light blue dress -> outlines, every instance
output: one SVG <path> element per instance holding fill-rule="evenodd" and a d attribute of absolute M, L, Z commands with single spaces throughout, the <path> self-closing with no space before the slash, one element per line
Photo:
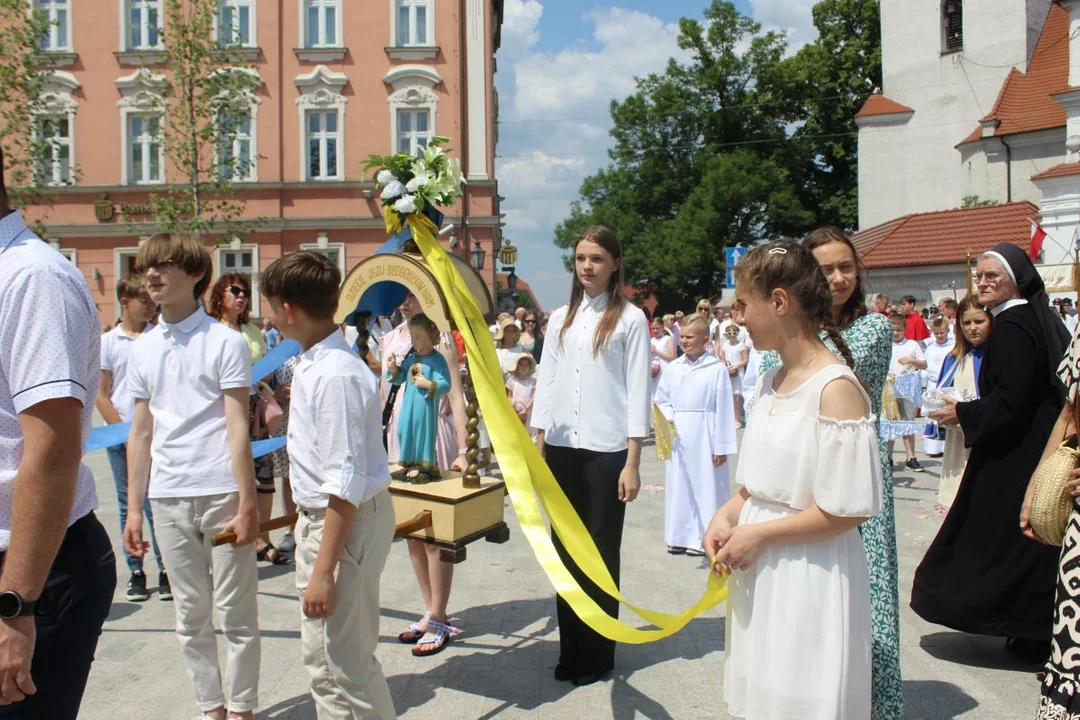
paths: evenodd
<path fill-rule="evenodd" d="M 388 375 L 387 379 L 394 385 L 404 384 L 404 396 L 397 425 L 397 429 L 400 446 L 400 461 L 402 465 L 427 464 L 434 469 L 438 467 L 436 450 L 438 430 L 438 415 L 439 399 L 450 391 L 450 378 L 448 366 L 442 355 L 436 350 L 425 356 L 410 354 L 395 376 Z M 424 377 L 435 382 L 434 392 L 429 396 L 428 391 L 417 388 L 409 379 L 410 367 L 419 363 L 423 368 Z"/>

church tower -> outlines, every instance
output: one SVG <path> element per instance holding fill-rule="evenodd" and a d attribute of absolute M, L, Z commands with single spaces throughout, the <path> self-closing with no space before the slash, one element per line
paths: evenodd
<path fill-rule="evenodd" d="M 1052 4 L 1050 0 L 881 0 L 881 20 L 883 87 L 855 116 L 859 131 L 859 226 L 865 229 L 907 214 L 959 207 L 965 194 L 1002 202 L 1024 198 L 1009 197 L 1009 180 L 1003 178 L 1010 164 L 993 155 L 1007 148 L 981 149 L 967 157 L 957 148 L 993 109 L 1005 81 L 1013 70 L 1026 71 Z M 994 173 L 1003 174 L 999 183 Z"/>

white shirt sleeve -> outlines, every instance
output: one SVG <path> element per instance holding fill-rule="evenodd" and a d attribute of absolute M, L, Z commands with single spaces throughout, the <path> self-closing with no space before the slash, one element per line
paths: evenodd
<path fill-rule="evenodd" d="M 101 342 L 100 353 L 101 359 L 100 366 L 101 370 L 113 372 L 114 368 L 114 359 L 112 356 L 115 345 L 115 334 L 111 331 L 102 335 Z"/>
<path fill-rule="evenodd" d="M 549 333 L 545 336 L 536 384 L 536 396 L 530 421 L 530 426 L 539 430 L 546 431 L 551 423 L 552 401 L 556 368 L 558 360 L 559 334 L 564 314 L 556 316 L 554 312 L 549 321 Z"/>
<path fill-rule="evenodd" d="M 245 338 L 239 334 L 231 334 L 228 338 L 223 349 L 220 361 L 218 385 L 223 390 L 251 387 L 252 383 L 252 373 L 251 350 Z"/>
<path fill-rule="evenodd" d="M 69 284 L 75 281 L 49 267 L 32 273 L 26 271 L 9 285 L 8 297 L 17 299 L 11 308 L 0 308 L 4 317 L 0 325 L 0 347 L 8 350 L 0 355 L 0 360 L 16 413 L 20 413 L 44 401 L 61 398 L 74 398 L 85 406 L 93 402 L 92 391 L 96 391 L 96 378 L 87 378 L 87 368 L 96 365 L 91 356 L 91 346 L 98 347 L 87 338 L 88 327 L 98 334 L 98 319 L 89 317 L 88 307 L 76 300 L 80 296 Z"/>
<path fill-rule="evenodd" d="M 337 496 L 355 506 L 362 502 L 369 480 L 364 473 L 367 463 L 363 439 L 365 432 L 365 413 L 362 403 L 365 396 L 362 382 L 356 377 L 338 375 L 321 380 L 314 392 L 313 411 L 318 427 L 318 440 L 317 453 L 322 482 L 319 491 L 325 494 Z"/>
<path fill-rule="evenodd" d="M 651 399 L 649 395 L 650 365 L 650 341 L 649 330 L 643 314 L 633 314 L 628 319 L 625 352 L 625 373 L 627 393 L 627 438 L 645 438 L 648 434 Z M 545 342 L 545 353 L 548 346 Z"/>
<path fill-rule="evenodd" d="M 125 389 L 135 399 L 149 400 L 151 396 L 145 375 L 143 364 L 144 364 L 145 351 L 141 352 L 141 344 L 137 339 L 130 356 L 125 377 Z"/>

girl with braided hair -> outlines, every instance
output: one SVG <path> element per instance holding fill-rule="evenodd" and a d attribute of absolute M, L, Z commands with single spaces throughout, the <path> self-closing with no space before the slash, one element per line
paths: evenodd
<path fill-rule="evenodd" d="M 801 244 L 816 258 L 832 293 L 833 324 L 839 328 L 854 360 L 854 371 L 870 395 L 873 414 L 880 419 L 883 392 L 889 371 L 892 343 L 892 326 L 887 314 L 868 311 L 861 269 L 857 252 L 845 233 L 836 227 L 823 227 L 810 232 Z M 878 720 L 900 720 L 903 716 L 903 692 L 900 659 L 899 623 L 899 573 L 891 463 L 886 444 L 881 442 L 880 447 L 883 499 L 882 512 L 859 527 L 869 566 L 872 604 L 872 685 L 873 719 Z M 779 354 L 769 351 L 762 358 L 759 374 L 781 365 Z"/>
<path fill-rule="evenodd" d="M 863 720 L 871 716 L 871 601 L 869 569 L 858 527 L 881 510 L 883 492 L 876 423 L 870 399 L 852 368 L 854 360 L 834 321 L 831 289 L 812 252 L 797 244 L 784 242 L 755 247 L 737 265 L 735 309 L 757 348 L 777 351 L 784 365 L 763 374 L 743 439 L 736 481 L 743 488 L 716 512 L 705 534 L 704 547 L 719 573 L 731 573 L 729 597 L 730 631 L 724 689 L 730 715 L 761 720 L 793 716 L 816 720 Z M 841 363 L 822 340 L 823 332 L 844 358 Z"/>

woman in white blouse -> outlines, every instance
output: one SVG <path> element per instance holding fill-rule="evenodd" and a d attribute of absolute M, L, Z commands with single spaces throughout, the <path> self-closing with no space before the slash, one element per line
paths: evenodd
<path fill-rule="evenodd" d="M 614 233 L 603 226 L 592 226 L 577 241 L 574 252 L 574 273 L 569 304 L 551 312 L 540 368 L 531 424 L 538 430 L 538 443 L 554 476 L 591 535 L 615 583 L 619 582 L 620 554 L 625 504 L 634 500 L 640 488 L 639 463 L 643 439 L 647 435 L 650 410 L 649 383 L 650 349 L 649 325 L 643 312 L 625 300 L 621 248 Z M 571 681 L 577 686 L 593 683 L 614 669 L 615 642 L 602 637 L 580 620 L 561 596 L 557 600 L 561 655 L 555 671 L 556 680 Z M 617 617 L 620 604 L 586 579 L 553 533 L 553 542 L 563 561 L 587 593 L 612 617 Z"/>

